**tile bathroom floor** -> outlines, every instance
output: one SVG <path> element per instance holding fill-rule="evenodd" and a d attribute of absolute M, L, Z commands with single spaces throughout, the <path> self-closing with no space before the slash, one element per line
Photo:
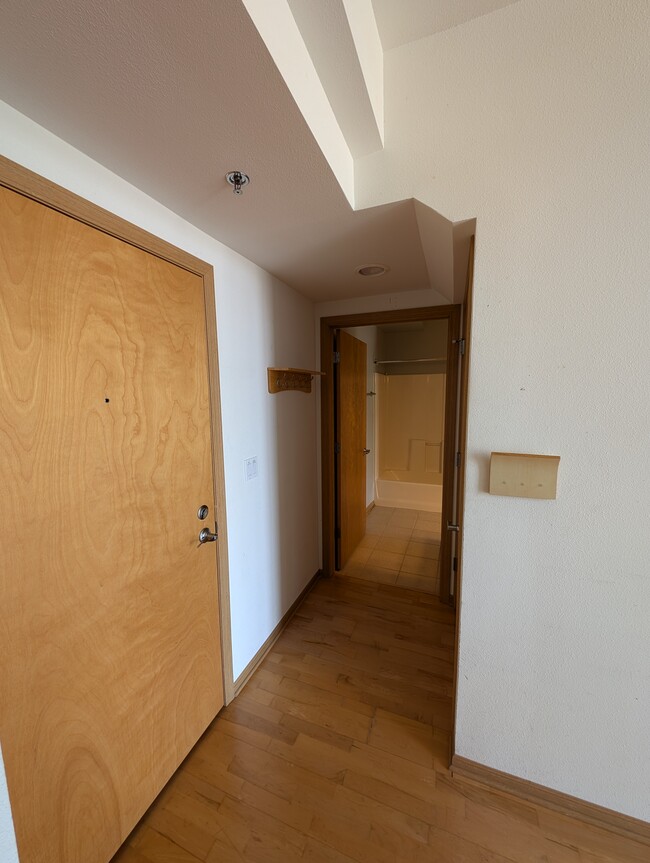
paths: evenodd
<path fill-rule="evenodd" d="M 438 567 L 441 525 L 441 513 L 376 506 L 368 514 L 365 536 L 339 575 L 378 583 L 389 584 L 438 595 L 440 585 Z"/>

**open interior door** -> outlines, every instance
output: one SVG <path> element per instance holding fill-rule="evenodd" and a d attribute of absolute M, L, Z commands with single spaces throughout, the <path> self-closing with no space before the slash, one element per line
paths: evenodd
<path fill-rule="evenodd" d="M 335 401 L 336 456 L 335 461 L 335 498 L 336 504 L 335 525 L 336 569 L 342 569 L 364 536 L 366 528 L 366 505 L 365 500 L 366 472 L 366 407 L 367 345 L 343 330 L 336 330 Z"/>

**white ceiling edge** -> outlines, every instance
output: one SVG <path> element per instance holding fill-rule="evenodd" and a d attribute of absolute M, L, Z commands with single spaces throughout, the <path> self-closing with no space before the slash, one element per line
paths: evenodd
<path fill-rule="evenodd" d="M 241 0 L 259 33 L 336 178 L 350 205 L 354 208 L 354 167 L 352 154 L 333 111 L 287 0 Z"/>
<path fill-rule="evenodd" d="M 379 32 L 384 52 L 453 28 L 521 1 L 519 0 L 434 0 L 402 0 L 398 3 L 393 0 L 372 0 Z"/>
<path fill-rule="evenodd" d="M 291 72 L 296 74 L 296 59 L 313 64 L 339 127 L 353 158 L 358 158 L 381 149 L 383 145 L 383 51 L 378 81 L 376 64 L 361 47 L 373 34 L 368 22 L 359 15 L 352 16 L 356 26 L 354 32 L 343 0 L 330 0 L 326 3 L 316 3 L 311 0 L 286 0 L 309 56 L 305 57 L 304 51 L 292 59 Z M 281 58 L 276 58 L 268 41 L 267 45 L 280 72 L 284 75 Z M 378 120 L 374 104 L 379 96 L 381 111 L 381 127 Z M 381 51 L 378 34 L 376 33 L 377 49 Z M 366 57 L 365 70 L 360 54 Z M 373 99 L 368 86 L 371 80 Z M 287 51 L 284 41 L 280 50 Z"/>
<path fill-rule="evenodd" d="M 342 0 L 348 20 L 365 83 L 366 88 L 377 126 L 382 148 L 384 143 L 384 78 L 383 49 L 371 0 Z"/>

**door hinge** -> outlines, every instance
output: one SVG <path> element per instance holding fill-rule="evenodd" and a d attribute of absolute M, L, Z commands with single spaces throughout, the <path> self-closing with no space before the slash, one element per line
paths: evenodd
<path fill-rule="evenodd" d="M 461 453 L 457 451 L 455 459 L 455 464 L 456 468 L 460 468 L 461 464 Z"/>
<path fill-rule="evenodd" d="M 466 345 L 465 340 L 464 338 L 454 339 L 452 343 L 457 344 L 459 345 L 460 355 L 463 356 L 465 355 L 465 351 Z"/>
<path fill-rule="evenodd" d="M 452 564 L 452 568 L 454 573 L 458 571 L 457 570 L 458 561 L 457 557 L 454 557 L 453 560 Z"/>
<path fill-rule="evenodd" d="M 338 351 L 334 351 L 333 354 L 333 363 L 335 364 L 339 364 L 340 362 L 340 352 Z"/>
<path fill-rule="evenodd" d="M 336 454 L 340 454 L 342 450 L 341 445 L 341 444 L 337 442 L 337 443 L 334 444 L 334 453 Z"/>

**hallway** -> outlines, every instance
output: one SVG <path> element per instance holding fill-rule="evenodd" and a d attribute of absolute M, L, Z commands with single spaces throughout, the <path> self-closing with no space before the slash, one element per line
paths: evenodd
<path fill-rule="evenodd" d="M 233 863 L 237 861 L 335 863 L 587 863 L 641 863 L 648 860 L 648 847 L 469 782 L 452 780 L 447 769 L 451 710 L 454 615 L 429 594 L 353 579 L 338 578 L 319 581 L 270 653 L 236 700 L 220 713 L 112 863 Z"/>

